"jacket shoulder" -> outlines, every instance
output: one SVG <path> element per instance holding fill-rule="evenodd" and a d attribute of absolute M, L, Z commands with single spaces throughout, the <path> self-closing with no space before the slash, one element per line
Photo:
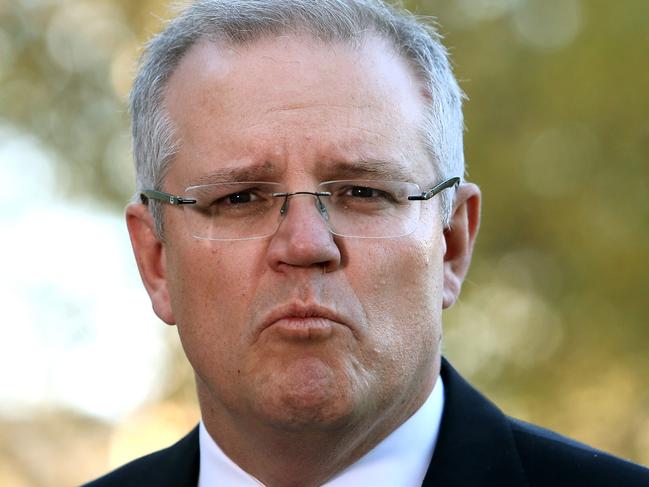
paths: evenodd
<path fill-rule="evenodd" d="M 103 476 L 84 485 L 83 487 L 129 487 L 154 485 L 159 487 L 170 486 L 179 487 L 190 486 L 195 487 L 198 481 L 199 465 L 200 460 L 198 434 L 198 426 L 186 436 L 170 447 L 150 454 L 132 461 Z"/>
<path fill-rule="evenodd" d="M 521 463 L 531 486 L 566 486 L 585 485 L 593 487 L 619 485 L 627 487 L 649 487 L 649 469 L 598 450 L 546 429 L 516 419 L 508 418 Z"/>

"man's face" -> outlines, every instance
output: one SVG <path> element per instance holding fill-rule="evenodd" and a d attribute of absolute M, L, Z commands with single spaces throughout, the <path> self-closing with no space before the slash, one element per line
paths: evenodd
<path fill-rule="evenodd" d="M 185 226 L 182 208 L 165 207 L 166 242 L 162 251 L 171 312 L 168 321 L 176 322 L 185 351 L 195 371 L 203 409 L 219 419 L 232 418 L 288 429 L 341 427 L 371 418 L 377 422 L 398 410 L 411 411 L 426 397 L 436 378 L 442 302 L 444 244 L 438 197 L 422 204 L 422 217 L 413 235 L 391 239 L 334 238 L 317 212 L 311 196 L 292 197 L 290 207 L 276 234 L 266 239 L 224 242 L 194 239 Z M 357 49 L 344 45 L 326 45 L 305 37 L 284 36 L 230 48 L 202 41 L 189 51 L 169 81 L 166 103 L 182 145 L 165 179 L 164 190 L 177 195 L 190 186 L 226 171 L 240 171 L 241 179 L 283 182 L 290 191 L 315 191 L 319 181 L 373 177 L 367 161 L 384 161 L 382 179 L 410 180 L 425 189 L 438 182 L 419 136 L 424 106 L 418 83 L 405 62 L 380 40 L 371 38 Z"/>

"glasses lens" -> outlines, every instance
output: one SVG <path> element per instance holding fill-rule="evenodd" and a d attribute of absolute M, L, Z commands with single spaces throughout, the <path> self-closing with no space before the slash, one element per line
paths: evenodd
<path fill-rule="evenodd" d="M 322 198 L 329 215 L 328 223 L 332 232 L 341 236 L 365 238 L 384 238 L 405 236 L 413 232 L 419 218 L 420 206 L 419 201 L 409 201 L 408 196 L 421 193 L 419 187 L 413 183 L 390 181 L 355 180 L 351 181 L 333 181 L 320 184 L 321 191 L 328 191 L 332 195 Z"/>
<path fill-rule="evenodd" d="M 316 207 L 331 232 L 339 236 L 363 238 L 393 238 L 411 234 L 419 220 L 420 201 L 408 201 L 408 196 L 420 194 L 420 188 L 415 184 L 405 182 L 365 180 L 346 180 L 321 183 L 318 190 L 328 194 L 316 196 Z M 284 213 L 279 210 L 288 200 L 301 194 L 278 197 L 277 193 L 287 192 L 282 184 L 266 182 L 235 182 L 195 186 L 187 189 L 183 196 L 196 200 L 196 204 L 183 206 L 190 233 L 196 238 L 211 240 L 240 240 L 262 238 L 274 234 L 282 220 L 290 213 L 287 205 Z"/>
<path fill-rule="evenodd" d="M 196 186 L 187 189 L 184 196 L 198 200 L 196 204 L 186 206 L 185 211 L 187 222 L 192 235 L 197 238 L 212 240 L 238 240 L 258 238 L 273 234 L 278 226 L 279 218 L 279 210 L 283 202 L 282 198 L 274 198 L 271 194 L 283 191 L 281 184 L 265 182 L 238 182 L 234 183 L 224 183 Z"/>

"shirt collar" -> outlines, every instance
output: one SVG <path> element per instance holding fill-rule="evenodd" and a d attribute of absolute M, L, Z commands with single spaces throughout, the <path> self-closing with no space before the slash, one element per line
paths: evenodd
<path fill-rule="evenodd" d="M 380 485 L 421 486 L 434 452 L 442 416 L 444 400 L 444 387 L 441 377 L 438 378 L 432 392 L 422 406 L 407 420 L 365 455 L 323 485 L 323 487 L 345 487 L 363 485 Z M 231 487 L 255 487 L 264 486 L 257 479 L 243 470 L 227 456 L 209 434 L 201 420 L 199 428 L 200 464 L 198 487 L 226 486 Z"/>

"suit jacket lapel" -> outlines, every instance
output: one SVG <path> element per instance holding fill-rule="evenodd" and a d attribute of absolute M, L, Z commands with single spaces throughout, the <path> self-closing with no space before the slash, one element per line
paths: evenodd
<path fill-rule="evenodd" d="M 142 479 L 143 483 L 138 483 L 137 478 L 133 484 L 138 486 L 149 485 L 159 487 L 196 487 L 198 483 L 199 467 L 200 461 L 198 425 L 192 431 L 168 449 L 161 451 L 157 461 L 150 463 L 148 469 L 143 472 Z"/>
<path fill-rule="evenodd" d="M 528 485 L 517 451 L 508 420 L 500 410 L 465 381 L 450 365 L 446 360 L 442 359 L 441 375 L 444 383 L 445 397 L 441 426 L 433 457 L 422 486 L 496 486 L 500 487 Z"/>

